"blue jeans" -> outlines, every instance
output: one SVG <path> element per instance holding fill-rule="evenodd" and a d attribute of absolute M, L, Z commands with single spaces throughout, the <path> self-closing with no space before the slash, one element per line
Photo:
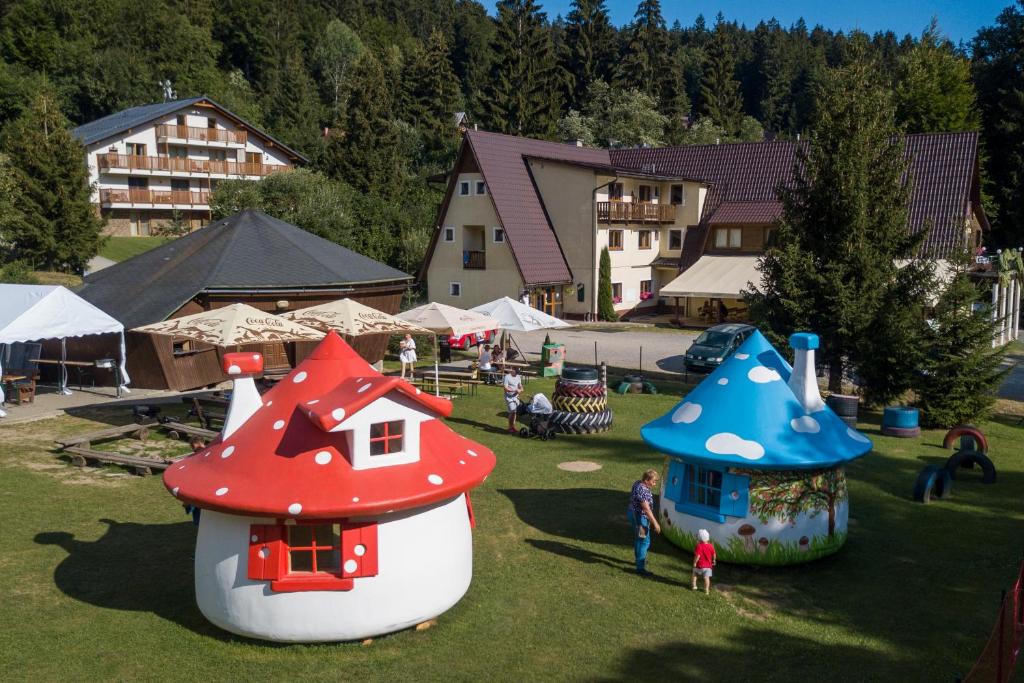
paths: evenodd
<path fill-rule="evenodd" d="M 628 510 L 628 517 L 632 531 L 634 540 L 634 550 L 636 566 L 636 571 L 641 572 L 646 571 L 646 561 L 649 547 L 651 543 L 650 524 L 649 520 L 646 515 L 641 514 L 638 520 L 631 506 Z M 638 527 L 644 528 L 644 537 L 640 538 Z"/>

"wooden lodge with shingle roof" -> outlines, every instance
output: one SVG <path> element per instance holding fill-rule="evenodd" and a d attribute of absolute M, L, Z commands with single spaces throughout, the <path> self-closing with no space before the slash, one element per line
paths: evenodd
<path fill-rule="evenodd" d="M 654 311 L 681 298 L 686 317 L 694 317 L 709 299 L 720 299 L 735 313 L 742 315 L 740 296 L 783 210 L 776 189 L 792 181 L 798 146 L 807 142 L 786 141 L 604 150 L 472 130 L 466 132 L 458 159 L 452 171 L 421 275 L 431 300 L 467 308 L 504 296 L 519 298 L 527 291 L 534 306 L 554 316 L 580 319 L 595 316 L 600 252 L 607 246 L 611 258 L 613 298 L 619 316 Z M 908 135 L 904 144 L 913 180 L 907 228 L 915 232 L 932 225 L 925 248 L 941 257 L 964 245 L 979 245 L 988 223 L 981 205 L 976 132 Z"/>

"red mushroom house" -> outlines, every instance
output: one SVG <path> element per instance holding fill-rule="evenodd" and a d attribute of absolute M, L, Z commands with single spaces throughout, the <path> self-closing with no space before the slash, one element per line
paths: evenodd
<path fill-rule="evenodd" d="M 177 499 L 202 509 L 195 555 L 196 600 L 202 613 L 217 626 L 237 634 L 274 641 L 303 642 L 354 640 L 396 631 L 436 617 L 457 603 L 469 588 L 472 572 L 472 510 L 468 491 L 482 483 L 496 463 L 492 451 L 451 431 L 440 419 L 451 414 L 452 402 L 423 393 L 399 378 L 380 375 L 332 331 L 308 358 L 261 398 L 252 380 L 263 368 L 251 353 L 225 354 L 224 367 L 236 382 L 223 433 L 206 449 L 168 468 L 163 482 Z"/>

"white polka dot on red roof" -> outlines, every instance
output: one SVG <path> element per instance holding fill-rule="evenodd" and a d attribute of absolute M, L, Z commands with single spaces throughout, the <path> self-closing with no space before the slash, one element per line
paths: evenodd
<path fill-rule="evenodd" d="M 252 360 L 257 361 L 260 359 L 260 355 L 258 354 L 252 354 Z"/>
<path fill-rule="evenodd" d="M 302 505 L 296 502 L 289 505 L 288 510 L 289 515 L 299 515 L 302 510 Z"/>
<path fill-rule="evenodd" d="M 280 420 L 275 421 L 273 425 L 273 430 L 278 430 L 282 429 L 285 425 L 286 421 L 282 419 L 278 419 Z"/>
<path fill-rule="evenodd" d="M 318 403 L 319 401 L 319 399 L 315 399 L 306 402 L 306 405 L 313 405 Z"/>
<path fill-rule="evenodd" d="M 225 495 L 229 491 L 228 487 L 221 487 L 216 490 L 215 493 L 216 496 L 221 496 Z"/>
<path fill-rule="evenodd" d="M 363 382 L 365 378 L 361 377 L 360 377 L 356 379 L 356 383 L 358 384 Z"/>
<path fill-rule="evenodd" d="M 435 485 L 439 485 L 443 484 L 443 478 L 436 474 L 430 474 L 427 478 L 430 483 Z"/>
<path fill-rule="evenodd" d="M 477 453 L 474 451 L 470 449 L 467 449 L 467 454 L 468 454 L 473 457 L 477 457 Z"/>
<path fill-rule="evenodd" d="M 366 547 L 361 544 L 357 544 L 353 549 L 354 554 L 360 557 L 364 555 L 366 551 Z"/>
<path fill-rule="evenodd" d="M 372 386 L 372 383 L 368 383 L 363 385 L 357 390 L 357 393 L 362 393 L 367 390 Z"/>
<path fill-rule="evenodd" d="M 272 406 L 273 405 L 273 401 L 271 400 L 264 404 L 268 407 Z"/>
<path fill-rule="evenodd" d="M 465 465 L 466 463 L 467 462 L 463 460 L 459 460 L 459 464 L 461 465 Z"/>
<path fill-rule="evenodd" d="M 292 379 L 293 383 L 300 383 L 304 381 L 307 377 L 307 372 L 303 371 L 299 371 Z"/>
<path fill-rule="evenodd" d="M 235 451 L 235 447 L 232 445 L 224 449 L 221 454 L 221 458 L 227 458 L 231 456 Z"/>
<path fill-rule="evenodd" d="M 343 408 L 336 408 L 331 413 L 332 418 L 340 422 L 344 419 L 346 413 Z"/>
<path fill-rule="evenodd" d="M 317 464 L 321 465 L 325 465 L 330 463 L 332 459 L 332 454 L 327 451 L 320 451 L 315 454 L 314 459 Z"/>
<path fill-rule="evenodd" d="M 241 374 L 241 369 L 238 365 L 234 365 L 234 364 L 229 366 L 228 370 L 228 374 L 231 375 Z"/>
<path fill-rule="evenodd" d="M 344 564 L 344 571 L 347 573 L 354 573 L 358 568 L 358 563 L 353 559 L 348 559 Z"/>
<path fill-rule="evenodd" d="M 360 501 L 360 498 L 358 497 L 353 497 L 352 500 L 352 502 L 356 503 Z"/>

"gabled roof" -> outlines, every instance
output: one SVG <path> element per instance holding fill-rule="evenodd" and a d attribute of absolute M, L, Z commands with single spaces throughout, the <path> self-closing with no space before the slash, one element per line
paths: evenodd
<path fill-rule="evenodd" d="M 131 328 L 163 320 L 200 292 L 221 289 L 269 289 L 322 288 L 374 283 L 404 284 L 412 276 L 258 211 L 247 209 L 154 249 L 87 276 L 78 294 Z"/>
<path fill-rule="evenodd" d="M 315 426 L 328 433 L 368 404 L 392 391 L 396 391 L 419 404 L 432 413 L 447 417 L 453 412 L 451 401 L 425 393 L 398 377 L 360 372 L 355 376 L 349 377 L 340 383 L 315 404 L 306 405 L 303 409 Z"/>
<path fill-rule="evenodd" d="M 778 221 L 782 214 L 782 206 L 780 202 L 773 201 L 769 202 L 755 201 L 728 201 L 722 203 L 707 220 L 711 224 L 772 224 Z"/>
<path fill-rule="evenodd" d="M 206 103 L 243 125 L 249 131 L 272 142 L 287 153 L 307 164 L 309 160 L 301 154 L 205 96 L 196 97 L 132 107 L 84 124 L 72 130 L 72 134 L 80 139 L 84 145 L 90 145 L 137 127 L 165 117 L 182 109 L 201 103 Z"/>
<path fill-rule="evenodd" d="M 164 484 L 178 499 L 206 509 L 238 514 L 263 515 L 281 518 L 318 519 L 363 516 L 419 507 L 455 497 L 479 485 L 497 464 L 491 450 L 452 431 L 438 418 L 421 422 L 419 462 L 359 470 L 352 469 L 346 434 L 326 432 L 306 417 L 311 406 L 338 409 L 331 401 L 341 395 L 336 390 L 359 377 L 380 387 L 396 378 L 383 378 L 332 331 L 310 355 L 263 397 L 263 405 L 228 438 L 218 437 L 208 448 L 169 467 L 163 475 Z M 419 400 L 444 401 L 413 393 Z"/>
<path fill-rule="evenodd" d="M 872 449 L 871 440 L 856 430 L 849 427 L 828 407 L 808 414 L 788 385 L 792 369 L 759 331 L 754 331 L 738 350 L 705 379 L 669 412 L 641 428 L 641 434 L 646 443 L 660 451 L 713 466 L 773 470 L 822 468 L 831 467 L 860 457 Z"/>

